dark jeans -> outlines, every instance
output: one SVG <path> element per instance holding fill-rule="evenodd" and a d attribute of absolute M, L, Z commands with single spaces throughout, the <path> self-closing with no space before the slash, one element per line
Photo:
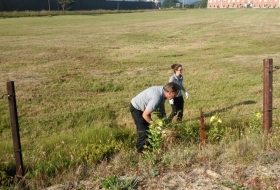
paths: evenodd
<path fill-rule="evenodd" d="M 134 108 L 132 104 L 130 106 L 130 110 L 132 117 L 134 120 L 135 124 L 137 128 L 138 137 L 137 140 L 136 147 L 139 153 L 141 153 L 144 149 L 144 145 L 146 144 L 146 140 L 148 136 L 147 135 L 147 131 L 149 128 L 149 123 L 142 117 L 143 111 L 138 110 Z"/>
<path fill-rule="evenodd" d="M 174 98 L 174 102 L 175 103 L 171 104 L 172 110 L 171 115 L 170 113 L 169 118 L 171 121 L 174 117 L 175 116 L 178 114 L 177 119 L 177 121 L 182 121 L 184 106 L 184 101 L 183 96 L 179 96 L 179 97 Z"/>

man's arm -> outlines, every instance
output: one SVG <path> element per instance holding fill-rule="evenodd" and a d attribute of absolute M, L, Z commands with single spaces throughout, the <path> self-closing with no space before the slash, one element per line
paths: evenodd
<path fill-rule="evenodd" d="M 145 109 L 142 115 L 143 119 L 144 118 L 150 125 L 152 121 L 151 116 L 151 111 L 150 111 L 147 109 Z"/>

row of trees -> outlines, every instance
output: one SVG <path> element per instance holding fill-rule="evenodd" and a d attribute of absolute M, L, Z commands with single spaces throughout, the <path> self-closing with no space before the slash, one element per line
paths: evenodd
<path fill-rule="evenodd" d="M 199 1 L 192 3 L 194 4 L 185 4 L 183 8 L 206 8 L 207 6 L 207 0 L 201 0 L 203 1 L 197 0 Z M 162 8 L 166 8 L 175 7 L 177 3 L 181 3 L 177 0 L 164 0 L 163 5 L 162 3 Z M 65 7 L 72 4 L 76 2 L 76 0 L 57 0 L 57 2 L 62 6 L 63 12 L 65 8 Z"/>
<path fill-rule="evenodd" d="M 207 0 L 201 0 L 203 1 L 198 0 L 198 1 L 191 4 L 184 4 L 184 7 L 182 8 L 207 8 Z M 162 4 L 162 8 L 168 8 L 175 7 L 177 3 L 181 3 L 177 0 L 164 0 L 164 2 Z M 57 1 L 61 6 L 63 10 L 64 11 L 67 6 L 72 4 L 76 2 L 76 0 L 57 0 Z M 49 8 L 50 10 L 50 0 L 48 0 Z"/>
<path fill-rule="evenodd" d="M 184 7 L 182 8 L 207 8 L 207 2 L 209 1 L 205 0 L 199 0 L 191 4 L 184 4 Z M 164 0 L 164 2 L 162 4 L 162 8 L 168 8 L 175 7 L 177 3 L 181 3 L 177 0 Z"/>

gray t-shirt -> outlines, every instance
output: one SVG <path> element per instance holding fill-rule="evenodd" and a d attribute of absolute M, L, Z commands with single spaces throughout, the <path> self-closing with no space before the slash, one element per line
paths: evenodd
<path fill-rule="evenodd" d="M 165 104 L 165 98 L 164 93 L 163 86 L 152 86 L 138 94 L 138 95 L 131 100 L 131 103 L 135 109 L 143 111 L 146 109 L 152 112 L 156 110 L 154 109 L 160 108 L 161 113 L 165 113 L 164 102 Z"/>
<path fill-rule="evenodd" d="M 182 96 L 181 89 L 182 91 L 183 83 L 183 77 L 181 74 L 179 78 L 177 78 L 175 74 L 173 75 L 169 78 L 169 82 L 176 82 L 181 88 L 177 96 L 177 97 Z"/>

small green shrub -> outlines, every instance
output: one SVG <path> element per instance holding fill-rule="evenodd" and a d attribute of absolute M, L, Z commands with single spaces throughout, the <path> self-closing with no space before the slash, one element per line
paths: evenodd
<path fill-rule="evenodd" d="M 207 136 L 207 140 L 210 142 L 219 142 L 225 134 L 226 133 L 226 129 L 223 125 L 222 127 L 222 121 L 219 114 L 216 113 L 216 114 L 211 117 L 210 120 L 210 126 L 208 127 Z"/>
<path fill-rule="evenodd" d="M 89 165 L 91 165 L 100 161 L 106 157 L 108 158 L 116 152 L 118 146 L 116 141 L 112 141 L 107 144 L 103 143 L 97 144 L 87 144 L 85 148 L 78 151 L 76 157 L 78 157 L 79 163 L 83 163 Z"/>
<path fill-rule="evenodd" d="M 249 130 L 248 132 L 250 133 L 255 132 L 260 134 L 262 131 L 262 124 L 261 119 L 263 115 L 262 113 L 255 111 L 252 117 L 250 122 L 249 123 Z"/>
<path fill-rule="evenodd" d="M 11 186 L 13 183 L 14 182 L 12 177 L 7 175 L 6 172 L 2 171 L 0 171 L 0 186 L 5 187 Z"/>
<path fill-rule="evenodd" d="M 198 123 L 189 123 L 185 122 L 187 123 L 175 124 L 178 131 L 178 138 L 183 141 L 188 143 L 189 144 L 197 142 L 199 142 L 200 135 L 199 132 L 200 132 L 199 125 Z"/>
<path fill-rule="evenodd" d="M 137 179 L 133 178 L 127 178 L 121 179 L 114 175 L 110 175 L 112 176 L 109 176 L 105 179 L 101 181 L 102 187 L 106 189 L 110 189 L 117 190 L 124 189 L 131 190 L 136 188 L 138 181 L 137 183 Z"/>
<path fill-rule="evenodd" d="M 146 139 L 147 143 L 147 145 L 144 145 L 145 150 L 144 153 L 144 158 L 145 158 L 153 165 L 157 162 L 160 157 L 161 156 L 159 156 L 162 151 L 162 147 L 164 139 L 166 136 L 167 128 L 168 119 L 163 119 L 158 115 L 154 115 L 153 121 L 152 124 L 149 125 L 149 130 L 147 131 L 148 135 L 148 138 Z"/>
<path fill-rule="evenodd" d="M 148 147 L 146 144 L 145 147 L 146 149 L 152 152 L 154 152 L 160 149 L 162 145 L 162 139 L 166 131 L 162 129 L 163 125 L 163 121 L 159 119 L 155 121 L 153 121 L 153 122 L 149 127 L 148 133 L 148 137 L 147 141 L 148 143 Z"/>
<path fill-rule="evenodd" d="M 32 175 L 34 175 L 38 177 L 46 176 L 50 177 L 55 176 L 56 172 L 58 169 L 58 167 L 54 162 L 50 161 L 43 161 L 45 162 L 40 162 L 35 169 L 33 173 L 32 171 Z"/>

